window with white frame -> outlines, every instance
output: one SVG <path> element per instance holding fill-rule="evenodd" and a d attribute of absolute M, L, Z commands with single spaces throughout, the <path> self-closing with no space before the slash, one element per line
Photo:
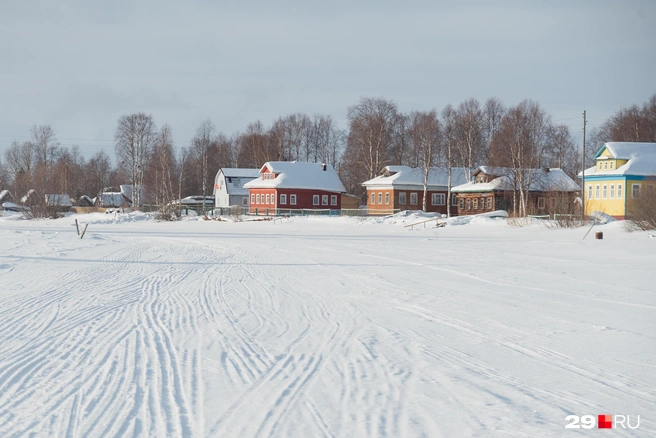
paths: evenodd
<path fill-rule="evenodd" d="M 641 185 L 639 184 L 632 184 L 632 198 L 634 198 L 635 199 L 640 197 L 640 193 Z"/>
<path fill-rule="evenodd" d="M 479 201 L 479 205 L 480 209 L 484 209 L 484 206 L 485 198 L 481 197 Z"/>
<path fill-rule="evenodd" d="M 609 197 L 610 199 L 614 199 L 615 195 L 615 186 L 614 184 L 610 184 L 609 189 Z"/>
<path fill-rule="evenodd" d="M 255 194 L 251 194 L 251 203 L 254 204 L 255 202 Z"/>
<path fill-rule="evenodd" d="M 373 205 L 377 204 L 376 203 L 375 200 L 376 196 L 374 192 L 373 194 L 372 192 L 371 197 L 370 203 Z"/>
<path fill-rule="evenodd" d="M 297 201 L 296 203 L 296 194 L 291 194 L 290 197 L 290 205 L 296 205 Z"/>
<path fill-rule="evenodd" d="M 600 199 L 600 186 L 601 185 L 597 184 L 595 186 L 595 199 Z"/>
<path fill-rule="evenodd" d="M 608 163 L 606 160 L 604 163 L 604 170 L 607 170 Z"/>
<path fill-rule="evenodd" d="M 322 205 L 327 206 L 328 204 L 329 196 L 327 195 L 322 195 Z"/>
<path fill-rule="evenodd" d="M 270 202 L 270 195 L 268 194 L 266 194 L 266 204 L 268 205 Z"/>
<path fill-rule="evenodd" d="M 399 204 L 401 205 L 405 205 L 406 203 L 406 193 L 404 192 L 400 192 L 399 195 Z"/>
<path fill-rule="evenodd" d="M 410 195 L 410 204 L 413 205 L 417 205 L 418 203 L 418 194 L 415 192 L 411 192 Z"/>
<path fill-rule="evenodd" d="M 337 206 L 337 195 L 331 195 L 331 206 Z"/>
<path fill-rule="evenodd" d="M 587 197 L 588 199 L 592 199 L 593 192 L 593 188 L 592 184 L 589 184 L 588 187 L 588 192 Z"/>
<path fill-rule="evenodd" d="M 608 185 L 604 184 L 602 186 L 602 199 L 606 199 L 607 197 L 607 186 Z"/>
<path fill-rule="evenodd" d="M 287 204 L 287 195 L 285 194 L 281 194 L 280 197 L 280 204 L 283 205 Z"/>
<path fill-rule="evenodd" d="M 492 208 L 492 199 L 493 199 L 492 197 L 488 197 L 487 200 L 487 209 L 491 210 Z"/>
<path fill-rule="evenodd" d="M 378 195 L 378 204 L 381 204 L 382 206 L 382 192 L 379 192 Z"/>
<path fill-rule="evenodd" d="M 609 169 L 611 169 L 611 171 L 614 167 L 614 161 L 610 161 L 609 164 Z"/>
<path fill-rule="evenodd" d="M 466 200 L 466 210 L 471 210 L 471 200 L 472 199 L 468 198 Z"/>
<path fill-rule="evenodd" d="M 620 199 L 623 197 L 622 192 L 622 184 L 618 184 L 617 187 L 617 198 Z"/>
<path fill-rule="evenodd" d="M 385 204 L 390 204 L 390 194 L 391 193 L 387 192 L 385 194 Z"/>
<path fill-rule="evenodd" d="M 538 197 L 538 209 L 544 209 L 546 205 L 545 198 L 543 197 Z"/>
<path fill-rule="evenodd" d="M 474 198 L 473 201 L 473 209 L 476 210 L 478 209 L 478 198 Z"/>
<path fill-rule="evenodd" d="M 445 194 L 439 193 L 433 193 L 431 196 L 431 204 L 434 205 L 445 205 Z"/>
<path fill-rule="evenodd" d="M 313 195 L 313 205 L 317 205 L 316 206 L 320 205 L 320 196 L 318 195 Z"/>
<path fill-rule="evenodd" d="M 262 195 L 258 194 L 256 196 L 256 203 L 259 204 L 260 204 L 260 196 Z"/>
<path fill-rule="evenodd" d="M 460 209 L 464 209 L 464 200 L 463 198 L 459 198 L 458 203 L 459 203 L 458 208 Z"/>
<path fill-rule="evenodd" d="M 452 200 L 451 205 L 454 206 L 458 206 L 457 195 L 453 193 L 451 194 Z"/>

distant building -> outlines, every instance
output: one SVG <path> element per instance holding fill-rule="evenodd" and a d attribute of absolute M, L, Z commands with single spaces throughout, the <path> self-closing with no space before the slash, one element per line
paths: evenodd
<path fill-rule="evenodd" d="M 654 193 L 656 185 L 656 143 L 618 142 L 610 142 L 604 144 L 595 156 L 595 166 L 585 170 L 585 214 L 588 215 L 594 211 L 600 211 L 612 216 L 617 219 L 625 219 L 627 215 L 627 209 L 633 200 L 637 199 L 649 192 Z"/>
<path fill-rule="evenodd" d="M 14 200 L 13 196 L 12 195 L 7 189 L 0 191 L 0 205 L 5 202 L 13 202 Z"/>
<path fill-rule="evenodd" d="M 362 183 L 367 191 L 367 208 L 370 213 L 388 214 L 396 210 L 421 210 L 423 206 L 424 178 L 423 169 L 406 166 L 389 165 L 383 168 L 379 176 Z M 447 214 L 448 178 L 448 168 L 433 167 L 429 170 L 427 185 L 427 202 L 426 211 Z M 451 168 L 451 186 L 461 185 L 467 181 L 465 168 Z M 451 207 L 450 211 L 452 215 L 458 215 L 457 202 L 454 194 L 451 200 Z"/>
<path fill-rule="evenodd" d="M 119 190 L 122 195 L 127 199 L 129 204 L 132 206 L 136 200 L 135 198 L 136 192 L 134 195 L 132 192 L 133 186 L 130 184 L 119 185 Z M 143 204 L 147 202 L 147 197 L 146 199 L 147 194 L 144 185 L 135 185 L 136 191 L 138 191 L 140 204 L 144 205 Z"/>
<path fill-rule="evenodd" d="M 341 209 L 341 195 L 346 192 L 345 188 L 335 170 L 330 164 L 299 162 L 266 162 L 259 171 L 260 177 L 245 184 L 245 188 L 249 190 L 251 213 L 264 213 L 274 214 L 279 209 Z"/>
<path fill-rule="evenodd" d="M 249 190 L 243 186 L 249 182 L 260 177 L 260 170 L 256 168 L 221 168 L 217 173 L 215 178 L 214 191 L 215 207 L 220 208 L 226 208 L 236 206 L 249 207 Z"/>
<path fill-rule="evenodd" d="M 69 211 L 73 205 L 72 204 L 69 194 L 45 194 L 45 200 L 46 206 L 50 208 L 55 209 L 58 211 L 65 212 Z"/>
<path fill-rule="evenodd" d="M 479 166 L 473 174 L 473 181 L 454 187 L 452 191 L 457 197 L 459 215 L 477 214 L 499 210 L 512 211 L 514 207 L 519 207 L 519 190 L 518 183 L 514 178 L 512 169 L 503 167 Z M 581 189 L 562 169 L 556 168 L 527 169 L 524 174 L 525 188 L 527 195 L 527 213 L 534 214 L 572 213 L 577 192 Z"/>
<path fill-rule="evenodd" d="M 93 204 L 95 207 L 108 208 L 125 208 L 130 206 L 131 204 L 130 200 L 121 192 L 101 192 L 97 197 L 93 199 Z"/>

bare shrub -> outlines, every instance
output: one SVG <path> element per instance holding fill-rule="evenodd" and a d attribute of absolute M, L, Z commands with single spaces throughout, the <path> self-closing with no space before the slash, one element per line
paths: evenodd
<path fill-rule="evenodd" d="M 242 218 L 243 212 L 243 208 L 240 206 L 234 206 L 230 211 L 230 215 L 232 218 L 234 222 L 240 222 L 244 219 Z"/>
<path fill-rule="evenodd" d="M 560 228 L 577 228 L 589 225 L 589 221 L 580 220 L 582 219 L 575 215 L 556 215 L 555 220 L 545 221 L 545 225 L 549 228 L 557 229 Z"/>
<path fill-rule="evenodd" d="M 627 225 L 629 230 L 652 230 L 656 229 L 656 192 L 653 190 L 646 190 L 644 194 L 636 199 L 632 199 L 627 206 Z"/>

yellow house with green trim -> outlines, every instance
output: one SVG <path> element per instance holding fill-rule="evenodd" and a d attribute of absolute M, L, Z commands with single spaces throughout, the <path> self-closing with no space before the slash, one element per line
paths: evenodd
<path fill-rule="evenodd" d="M 626 219 L 627 213 L 627 208 L 633 200 L 639 198 L 641 194 L 653 191 L 656 185 L 656 143 L 618 142 L 609 142 L 604 144 L 594 157 L 595 166 L 585 170 L 585 186 L 584 190 L 585 210 L 586 216 L 595 211 L 605 213 L 617 219 Z"/>

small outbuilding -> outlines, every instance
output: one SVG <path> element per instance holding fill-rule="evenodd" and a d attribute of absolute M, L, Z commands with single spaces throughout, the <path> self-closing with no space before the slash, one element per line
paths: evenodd
<path fill-rule="evenodd" d="M 215 207 L 220 208 L 226 208 L 238 206 L 248 208 L 249 204 L 249 189 L 244 187 L 245 184 L 260 177 L 260 170 L 256 168 L 220 168 L 215 178 L 214 191 Z"/>

